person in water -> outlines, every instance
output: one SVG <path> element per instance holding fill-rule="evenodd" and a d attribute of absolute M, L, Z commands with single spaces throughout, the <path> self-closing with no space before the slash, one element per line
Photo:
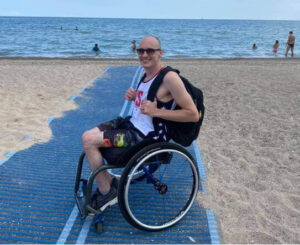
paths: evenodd
<path fill-rule="evenodd" d="M 276 40 L 273 46 L 273 52 L 276 53 L 277 53 L 277 51 L 279 46 L 279 42 L 280 41 Z"/>
<path fill-rule="evenodd" d="M 99 50 L 98 44 L 96 43 L 93 48 L 93 51 L 98 52 Z"/>
<path fill-rule="evenodd" d="M 132 51 L 136 51 L 136 42 L 137 41 L 133 40 L 130 42 L 132 43 L 131 48 Z"/>
<path fill-rule="evenodd" d="M 294 52 L 292 51 L 294 51 L 295 37 L 293 34 L 293 31 L 290 31 L 289 34 L 288 39 L 286 45 L 286 51 L 285 56 L 287 56 L 289 51 L 290 50 L 291 50 L 291 54 L 292 58 L 294 56 Z"/>

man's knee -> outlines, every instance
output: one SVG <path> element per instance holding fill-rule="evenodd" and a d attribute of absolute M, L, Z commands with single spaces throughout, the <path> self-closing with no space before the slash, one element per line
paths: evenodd
<path fill-rule="evenodd" d="M 100 147 L 101 143 L 101 135 L 100 131 L 96 129 L 91 129 L 93 130 L 89 130 L 83 133 L 81 140 L 82 140 L 82 143 L 84 150 L 88 150 L 88 149 L 96 147 Z"/>

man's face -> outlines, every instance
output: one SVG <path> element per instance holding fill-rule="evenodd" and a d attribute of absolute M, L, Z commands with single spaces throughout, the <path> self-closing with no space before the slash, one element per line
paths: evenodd
<path fill-rule="evenodd" d="M 141 66 L 142 66 L 145 68 L 150 68 L 156 66 L 160 61 L 160 59 L 162 55 L 162 50 L 157 50 L 160 49 L 158 41 L 155 38 L 151 37 L 145 37 L 140 43 L 139 48 L 137 51 L 141 50 L 144 52 L 138 52 L 138 55 Z"/>

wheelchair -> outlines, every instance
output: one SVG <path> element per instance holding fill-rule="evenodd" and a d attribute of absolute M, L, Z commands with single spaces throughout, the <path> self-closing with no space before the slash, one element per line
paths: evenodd
<path fill-rule="evenodd" d="M 91 202 L 93 183 L 97 174 L 104 170 L 108 170 L 112 176 L 119 179 L 118 190 L 118 204 L 121 212 L 126 221 L 134 227 L 146 231 L 159 231 L 173 226 L 185 216 L 192 206 L 196 198 L 199 187 L 199 174 L 197 164 L 192 155 L 184 148 L 180 145 L 168 142 L 156 142 L 152 140 L 145 140 L 127 150 L 117 159 L 111 162 L 104 164 L 90 174 L 88 178 L 82 178 L 82 171 L 85 153 L 82 153 L 78 161 L 74 192 L 76 203 L 80 214 L 83 219 L 89 216 L 94 217 L 94 223 L 96 232 L 100 234 L 103 230 L 103 215 L 100 210 L 96 210 L 92 207 Z"/>

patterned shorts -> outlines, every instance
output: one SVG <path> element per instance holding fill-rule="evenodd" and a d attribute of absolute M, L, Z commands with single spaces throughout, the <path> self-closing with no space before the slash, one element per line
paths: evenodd
<path fill-rule="evenodd" d="M 131 122 L 130 123 L 129 117 L 125 118 L 119 117 L 117 118 L 107 122 L 105 122 L 97 126 L 100 130 L 101 131 L 103 131 L 103 147 L 129 147 L 134 145 L 143 140 L 143 135 L 136 129 L 135 128 Z"/>
<path fill-rule="evenodd" d="M 97 126 L 103 133 L 103 146 L 100 150 L 103 156 L 106 160 L 108 164 L 115 165 L 120 165 L 125 166 L 123 165 L 127 163 L 122 163 L 120 160 L 122 155 L 131 147 L 143 140 L 145 138 L 142 133 L 137 130 L 130 121 L 128 117 L 124 119 L 120 117 L 115 119 L 101 124 Z"/>

